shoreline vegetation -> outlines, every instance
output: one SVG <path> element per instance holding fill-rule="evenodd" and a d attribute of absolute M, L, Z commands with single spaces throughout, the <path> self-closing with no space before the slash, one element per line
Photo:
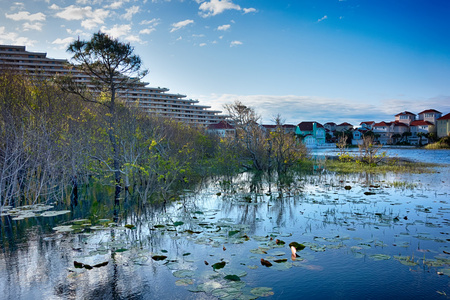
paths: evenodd
<path fill-rule="evenodd" d="M 354 157 L 345 152 L 346 142 L 341 140 L 338 146 L 341 150 L 338 160 L 314 161 L 309 158 L 307 148 L 294 134 L 285 132 L 281 125 L 285 123 L 279 115 L 273 118 L 277 128 L 267 133 L 259 124 L 260 117 L 253 108 L 248 107 L 239 101 L 226 105 L 225 109 L 236 129 L 236 135 L 224 138 L 207 133 L 205 127 L 196 127 L 151 115 L 117 97 L 115 87 L 111 87 L 111 81 L 104 82 L 96 81 L 96 93 L 67 77 L 44 80 L 38 76 L 29 76 L 2 69 L 0 76 L 0 206 L 17 206 L 53 202 L 72 204 L 77 202 L 79 188 L 100 184 L 106 188 L 115 188 L 115 200 L 119 202 L 124 193 L 131 195 L 142 202 L 165 202 L 173 199 L 178 192 L 207 177 L 216 175 L 231 176 L 243 171 L 262 171 L 280 175 L 293 171 L 314 171 L 322 168 L 335 172 L 430 172 L 432 165 L 389 159 L 368 137 L 360 148 L 359 157 Z M 132 50 L 100 33 L 87 43 L 113 44 L 118 53 L 110 54 L 113 58 L 122 57 L 125 70 L 130 59 L 135 64 L 131 71 L 140 72 L 140 60 L 132 55 Z M 109 72 L 110 78 L 121 75 L 115 70 L 103 70 L 102 62 L 90 61 L 91 53 L 85 53 L 86 47 L 77 40 L 72 49 L 81 64 L 72 67 Z M 121 84 L 126 85 L 128 81 L 124 79 Z"/>

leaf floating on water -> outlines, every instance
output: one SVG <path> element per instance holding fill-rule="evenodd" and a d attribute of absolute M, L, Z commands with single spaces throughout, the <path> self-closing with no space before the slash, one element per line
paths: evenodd
<path fill-rule="evenodd" d="M 188 252 L 189 253 L 185 253 L 181 254 L 184 256 L 188 256 L 192 254 Z"/>
<path fill-rule="evenodd" d="M 102 267 L 108 265 L 109 262 L 107 261 L 105 262 L 104 262 L 94 265 L 93 267 L 97 268 Z"/>
<path fill-rule="evenodd" d="M 241 231 L 229 231 L 228 236 L 230 236 L 230 237 L 240 232 Z"/>
<path fill-rule="evenodd" d="M 365 195 L 374 195 L 377 193 L 371 192 L 364 192 Z"/>
<path fill-rule="evenodd" d="M 240 281 L 240 277 L 236 275 L 226 275 L 224 278 L 224 279 L 232 281 Z"/>
<path fill-rule="evenodd" d="M 177 270 L 179 271 L 175 271 L 173 274 L 174 277 L 181 278 L 191 277 L 195 275 L 194 271 L 190 270 Z"/>
<path fill-rule="evenodd" d="M 276 239 L 275 242 L 277 245 L 283 245 L 286 243 L 284 241 Z"/>
<path fill-rule="evenodd" d="M 129 229 L 136 229 L 136 226 L 130 224 L 126 224 L 125 227 Z"/>
<path fill-rule="evenodd" d="M 215 271 L 215 270 L 224 268 L 226 264 L 226 262 L 222 261 L 223 262 L 219 262 L 212 265 L 213 270 Z"/>
<path fill-rule="evenodd" d="M 289 247 L 293 247 L 298 251 L 299 251 L 303 250 L 306 246 L 302 244 L 295 242 L 291 242 L 289 245 Z"/>
<path fill-rule="evenodd" d="M 164 225 L 154 225 L 154 228 L 163 228 L 166 226 Z"/>
<path fill-rule="evenodd" d="M 74 261 L 74 267 L 77 268 L 83 268 L 84 264 L 80 262 Z"/>
<path fill-rule="evenodd" d="M 152 259 L 156 261 L 159 261 L 164 260 L 168 257 L 167 256 L 161 255 L 155 255 L 151 257 L 153 258 Z"/>
<path fill-rule="evenodd" d="M 347 184 L 344 188 L 346 189 L 344 190 L 351 190 L 352 187 L 348 185 Z"/>
<path fill-rule="evenodd" d="M 53 228 L 53 230 L 54 230 L 58 232 L 69 232 L 74 230 L 72 226 L 73 225 L 67 225 L 63 226 L 58 226 Z"/>
<path fill-rule="evenodd" d="M 262 258 L 261 259 L 261 264 L 267 267 L 271 267 L 272 265 L 273 264 L 269 261 Z"/>
<path fill-rule="evenodd" d="M 174 222 L 173 225 L 176 226 L 180 226 L 184 224 L 184 222 L 178 221 L 179 222 Z"/>
<path fill-rule="evenodd" d="M 180 279 L 175 282 L 176 285 L 179 286 L 188 286 L 193 284 L 193 280 L 188 278 L 183 278 L 185 279 Z"/>
<path fill-rule="evenodd" d="M 50 217 L 66 214 L 72 212 L 69 210 L 63 210 L 61 211 L 49 211 L 43 212 L 40 216 L 46 217 Z"/>
<path fill-rule="evenodd" d="M 394 258 L 402 264 L 408 266 L 414 266 L 418 265 L 418 263 L 414 261 L 411 257 L 407 256 L 394 256 Z"/>
<path fill-rule="evenodd" d="M 376 261 L 384 260 L 388 260 L 392 257 L 391 256 L 383 254 L 373 254 L 375 255 L 370 255 L 370 258 Z"/>
<path fill-rule="evenodd" d="M 258 249 L 251 249 L 250 252 L 256 254 L 266 254 L 268 253 L 264 250 L 260 248 L 256 248 Z"/>
<path fill-rule="evenodd" d="M 266 297 L 274 295 L 274 291 L 273 293 L 272 288 L 266 287 L 260 287 L 256 288 L 253 288 L 251 291 L 252 294 L 256 296 L 262 297 Z"/>
<path fill-rule="evenodd" d="M 277 259 L 273 261 L 276 263 L 280 263 L 287 262 L 287 259 L 285 258 L 281 259 Z"/>

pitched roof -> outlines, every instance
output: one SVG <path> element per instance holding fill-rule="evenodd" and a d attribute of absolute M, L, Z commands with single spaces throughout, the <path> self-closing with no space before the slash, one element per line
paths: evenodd
<path fill-rule="evenodd" d="M 372 125 L 376 123 L 373 121 L 368 121 L 366 122 L 361 122 L 360 125 L 365 124 L 369 124 L 367 125 L 372 124 Z"/>
<path fill-rule="evenodd" d="M 284 128 L 296 128 L 296 126 L 292 124 L 285 124 L 281 126 Z"/>
<path fill-rule="evenodd" d="M 411 126 L 430 125 L 434 125 L 434 124 L 428 121 L 420 120 L 415 120 L 417 121 L 412 121 L 410 125 Z"/>
<path fill-rule="evenodd" d="M 410 115 L 415 116 L 415 114 L 407 111 L 403 111 L 405 112 L 402 112 L 394 116 L 406 115 Z"/>
<path fill-rule="evenodd" d="M 450 118 L 450 113 L 447 114 L 437 119 L 438 120 L 449 120 Z"/>
<path fill-rule="evenodd" d="M 218 130 L 221 129 L 234 129 L 234 126 L 233 126 L 227 122 L 222 120 L 223 121 L 217 122 L 219 123 L 210 124 L 208 125 L 208 129 Z"/>
<path fill-rule="evenodd" d="M 429 113 L 442 113 L 438 111 L 433 109 L 427 109 L 429 110 L 425 110 L 419 113 L 420 116 L 420 114 Z"/>
<path fill-rule="evenodd" d="M 313 131 L 313 124 L 316 123 L 316 127 L 319 128 L 323 128 L 323 125 L 319 123 L 312 121 L 314 122 L 302 122 L 297 125 L 301 131 Z"/>
<path fill-rule="evenodd" d="M 324 124 L 327 125 L 336 126 L 337 124 L 333 122 L 328 122 Z"/>
<path fill-rule="evenodd" d="M 376 123 L 372 126 L 375 127 L 390 126 L 391 124 L 391 122 L 387 122 L 383 121 L 382 122 Z"/>
<path fill-rule="evenodd" d="M 343 123 L 342 123 L 336 126 L 353 126 L 353 125 L 346 122 L 345 122 Z"/>
<path fill-rule="evenodd" d="M 396 126 L 408 127 L 408 125 L 402 122 L 396 121 L 395 121 L 391 123 L 392 126 L 392 123 L 395 127 Z"/>

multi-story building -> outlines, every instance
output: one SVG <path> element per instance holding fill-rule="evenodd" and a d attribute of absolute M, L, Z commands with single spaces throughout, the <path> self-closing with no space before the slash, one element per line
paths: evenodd
<path fill-rule="evenodd" d="M 415 120 L 416 115 L 413 113 L 406 111 L 400 113 L 396 115 L 395 116 L 395 121 L 397 121 L 405 124 L 409 126 L 411 122 Z"/>
<path fill-rule="evenodd" d="M 439 118 L 436 123 L 437 131 L 437 137 L 440 138 L 450 135 L 450 113 L 447 114 Z"/>
<path fill-rule="evenodd" d="M 221 111 L 209 110 L 211 106 L 198 105 L 199 100 L 186 99 L 186 95 L 168 93 L 169 89 L 158 87 L 147 87 L 148 83 L 139 81 L 135 83 L 129 88 L 125 90 L 119 90 L 118 95 L 128 103 L 137 105 L 140 108 L 150 113 L 191 124 L 205 124 L 217 123 L 226 118 L 224 115 L 220 115 Z M 58 59 L 48 58 L 46 53 L 26 51 L 25 46 L 0 45 L 0 69 L 18 72 L 28 75 L 51 79 L 58 75 L 66 75 L 70 73 L 74 76 L 74 80 L 85 83 L 89 86 L 90 77 L 86 74 L 80 72 L 69 68 L 66 60 L 62 59 Z"/>
<path fill-rule="evenodd" d="M 418 114 L 418 120 L 426 121 L 430 122 L 435 125 L 436 125 L 437 118 L 438 120 L 442 115 L 442 113 L 436 110 L 432 109 L 428 109 L 423 111 Z"/>

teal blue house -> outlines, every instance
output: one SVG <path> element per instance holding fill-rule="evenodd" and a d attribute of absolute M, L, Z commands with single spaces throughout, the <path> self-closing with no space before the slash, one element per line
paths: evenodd
<path fill-rule="evenodd" d="M 323 125 L 317 122 L 302 122 L 297 125 L 295 132 L 297 136 L 301 139 L 306 146 L 312 147 L 326 144 L 325 143 L 325 129 Z"/>

